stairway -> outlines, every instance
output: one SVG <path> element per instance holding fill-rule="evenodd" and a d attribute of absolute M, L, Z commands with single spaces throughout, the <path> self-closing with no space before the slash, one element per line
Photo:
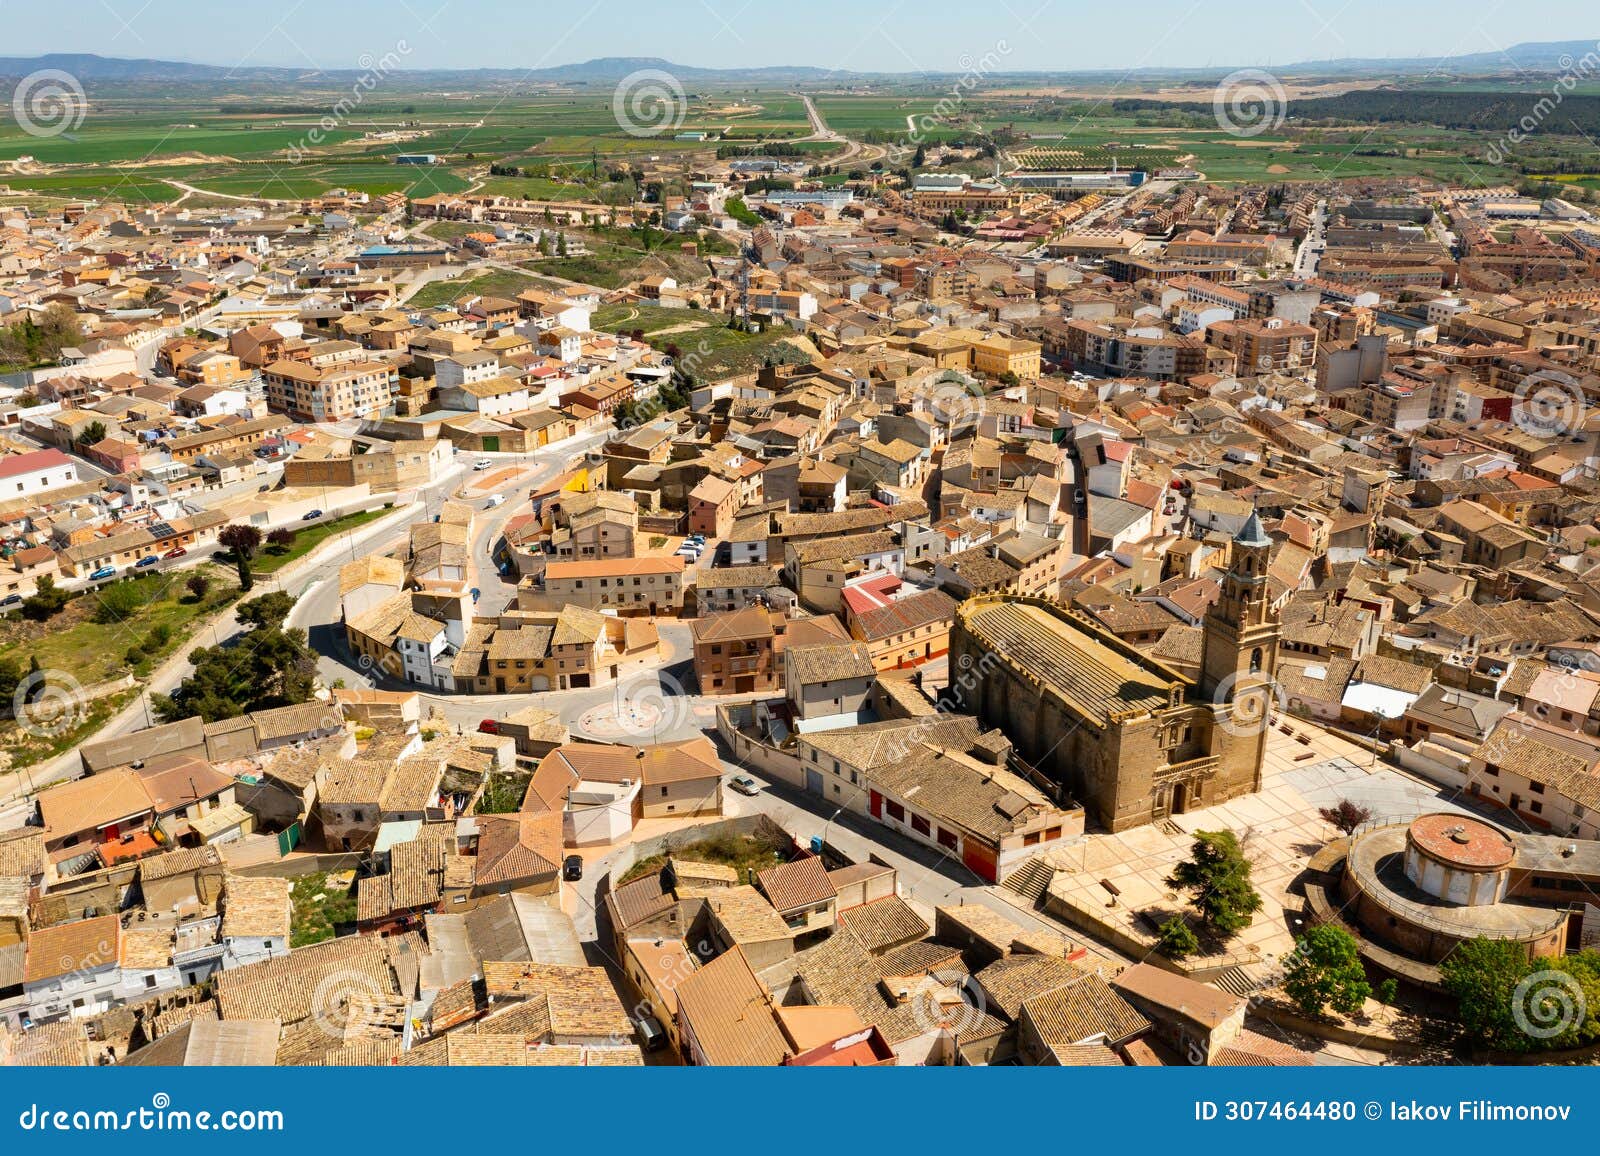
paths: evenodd
<path fill-rule="evenodd" d="M 1249 997 L 1266 985 L 1270 969 L 1260 964 L 1229 966 L 1209 980 L 1213 985 L 1232 994 L 1243 997 Z"/>
<path fill-rule="evenodd" d="M 1046 892 L 1057 870 L 1040 858 L 1035 857 L 1030 859 L 1002 882 L 1003 886 L 1036 903 Z"/>

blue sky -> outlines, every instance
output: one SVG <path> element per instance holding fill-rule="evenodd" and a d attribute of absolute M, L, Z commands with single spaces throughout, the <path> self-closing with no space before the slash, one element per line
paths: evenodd
<path fill-rule="evenodd" d="M 404 41 L 403 68 L 542 67 L 606 56 L 657 56 L 695 67 L 810 65 L 844 71 L 962 71 L 989 56 L 1007 69 L 1266 66 L 1330 57 L 1444 55 L 1490 51 L 1524 41 L 1577 39 L 1600 35 L 1600 19 L 1591 4 L 1559 0 L 1459 0 L 1455 3 L 1394 0 L 1293 0 L 1236 4 L 1225 0 L 1148 0 L 1117 4 L 1079 0 L 986 0 L 951 4 L 938 0 L 816 0 L 784 5 L 768 0 L 522 0 L 212 0 L 83 0 L 66 6 L 40 0 L 0 0 L 0 56 L 59 51 L 245 65 L 358 68 Z"/>

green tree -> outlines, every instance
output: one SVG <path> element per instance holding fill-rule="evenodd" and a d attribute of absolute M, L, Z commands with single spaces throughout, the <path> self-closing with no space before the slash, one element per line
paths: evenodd
<path fill-rule="evenodd" d="M 23 670 L 18 663 L 8 656 L 0 655 L 0 709 L 9 710 L 17 690 L 24 676 Z"/>
<path fill-rule="evenodd" d="M 1158 930 L 1157 949 L 1170 960 L 1180 960 L 1196 953 L 1200 947 L 1198 939 L 1186 920 L 1180 915 L 1174 915 L 1161 925 Z"/>
<path fill-rule="evenodd" d="M 241 592 L 248 593 L 253 589 L 253 574 L 248 556 L 239 552 L 235 557 L 236 568 Z"/>
<path fill-rule="evenodd" d="M 93 445 L 105 439 L 107 435 L 106 427 L 103 422 L 96 420 L 87 424 L 74 438 L 74 444 L 80 449 Z"/>
<path fill-rule="evenodd" d="M 1375 989 L 1376 998 L 1385 1005 L 1395 1006 L 1398 995 L 1398 984 L 1396 979 L 1391 976 L 1382 980 Z"/>
<path fill-rule="evenodd" d="M 1201 832 L 1196 832 L 1189 859 L 1179 864 L 1167 879 L 1169 885 L 1191 891 L 1191 904 L 1198 912 L 1206 929 L 1218 938 L 1228 938 L 1249 925 L 1255 912 L 1262 908 L 1262 900 L 1251 884 L 1251 868 L 1240 849 L 1236 838 L 1231 831 Z"/>
<path fill-rule="evenodd" d="M 281 629 L 293 607 L 295 600 L 290 594 L 280 591 L 275 591 L 241 603 L 236 610 L 236 616 L 241 623 L 256 629 Z"/>
<path fill-rule="evenodd" d="M 149 587 L 144 580 L 115 582 L 98 590 L 92 596 L 95 601 L 93 616 L 95 622 L 108 625 L 126 621 L 148 605 L 151 600 Z"/>
<path fill-rule="evenodd" d="M 168 696 L 157 696 L 152 700 L 162 721 L 173 721 L 197 715 L 208 722 L 235 717 L 250 711 L 307 702 L 314 688 L 315 656 L 307 645 L 304 630 L 282 625 L 294 599 L 278 591 L 239 604 L 238 620 L 250 629 L 231 647 L 198 648 L 189 655 L 194 671 Z"/>
<path fill-rule="evenodd" d="M 1479 937 L 1458 946 L 1440 966 L 1444 989 L 1457 999 L 1457 1017 L 1470 1035 L 1485 1046 L 1512 1051 L 1527 1050 L 1532 1041 L 1517 1025 L 1512 1003 L 1518 986 L 1530 970 L 1530 964 L 1521 947 L 1512 943 Z"/>
<path fill-rule="evenodd" d="M 1329 1008 L 1342 1015 L 1350 1015 L 1359 1011 L 1372 993 L 1361 963 L 1356 939 L 1344 928 L 1335 924 L 1324 924 L 1311 929 L 1299 939 L 1288 961 L 1283 982 L 1284 990 L 1307 1015 L 1320 1016 Z"/>
<path fill-rule="evenodd" d="M 24 600 L 22 610 L 24 617 L 34 621 L 45 621 L 60 612 L 70 599 L 70 592 L 58 587 L 52 575 L 42 575 L 38 580 L 35 594 Z"/>

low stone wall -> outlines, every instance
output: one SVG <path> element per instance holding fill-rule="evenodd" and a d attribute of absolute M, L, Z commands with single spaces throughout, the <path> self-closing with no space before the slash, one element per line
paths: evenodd
<path fill-rule="evenodd" d="M 768 836 L 793 843 L 792 836 L 764 813 L 707 822 L 625 845 L 611 861 L 609 873 L 600 888 L 600 894 L 605 894 L 614 888 L 616 880 L 626 875 L 638 862 L 694 842 L 725 836 Z"/>
<path fill-rule="evenodd" d="M 727 747 L 733 761 L 798 790 L 805 789 L 804 775 L 800 759 L 794 755 L 759 741 L 739 728 L 751 715 L 751 704 L 741 703 L 717 707 L 717 730 Z"/>

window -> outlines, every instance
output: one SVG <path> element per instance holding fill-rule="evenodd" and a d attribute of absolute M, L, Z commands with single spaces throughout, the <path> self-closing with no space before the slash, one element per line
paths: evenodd
<path fill-rule="evenodd" d="M 669 788 L 666 786 L 662 786 L 660 789 L 661 796 L 665 797 L 668 793 Z"/>
<path fill-rule="evenodd" d="M 146 989 L 153 989 L 156 985 L 156 976 L 152 974 L 145 977 L 145 985 Z"/>
<path fill-rule="evenodd" d="M 1038 831 L 1025 833 L 1023 837 L 1023 846 L 1032 846 L 1037 845 L 1040 841 L 1040 833 Z"/>
<path fill-rule="evenodd" d="M 1534 814 L 1542 814 L 1542 803 L 1538 801 L 1531 801 L 1529 805 L 1530 811 Z"/>
<path fill-rule="evenodd" d="M 890 817 L 898 821 L 904 821 L 905 813 L 903 806 L 896 802 L 890 801 L 886 803 L 886 808 Z"/>
<path fill-rule="evenodd" d="M 958 837 L 956 833 L 940 827 L 938 831 L 937 836 L 937 842 L 942 846 L 951 849 L 955 849 L 957 845 Z"/>
<path fill-rule="evenodd" d="M 924 835 L 928 835 L 932 832 L 929 820 L 919 815 L 913 814 L 911 818 L 911 826 L 917 832 Z"/>
<path fill-rule="evenodd" d="M 1529 785 L 1530 792 L 1536 794 L 1542 794 L 1545 788 L 1543 782 L 1533 781 L 1530 780 Z"/>

